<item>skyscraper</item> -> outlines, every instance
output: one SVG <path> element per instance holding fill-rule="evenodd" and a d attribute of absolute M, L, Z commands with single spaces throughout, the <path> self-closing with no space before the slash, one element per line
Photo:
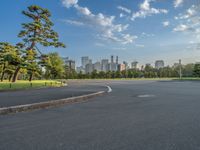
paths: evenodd
<path fill-rule="evenodd" d="M 75 61 L 68 58 L 69 57 L 66 57 L 62 58 L 66 66 L 69 66 L 67 67 L 71 70 L 75 70 Z"/>
<path fill-rule="evenodd" d="M 120 63 L 119 62 L 119 59 L 117 55 L 116 57 L 116 64 Z"/>
<path fill-rule="evenodd" d="M 114 56 L 112 54 L 111 59 L 111 63 L 114 63 Z"/>
<path fill-rule="evenodd" d="M 134 69 L 138 69 L 139 68 L 138 63 L 139 62 L 135 61 L 131 63 L 131 68 Z"/>
<path fill-rule="evenodd" d="M 87 56 L 85 56 L 81 58 L 81 63 L 83 68 L 85 68 L 88 63 L 89 65 L 89 57 Z"/>
<path fill-rule="evenodd" d="M 123 61 L 123 64 L 125 65 L 126 71 L 129 67 L 128 66 L 128 63 L 125 61 Z"/>
<path fill-rule="evenodd" d="M 164 66 L 164 61 L 162 60 L 157 60 L 155 63 L 155 68 L 158 69 L 165 67 Z"/>
<path fill-rule="evenodd" d="M 96 64 L 95 62 L 93 66 L 94 70 L 96 70 L 98 72 L 102 71 L 101 70 L 101 63 L 100 62 L 96 62 Z"/>
<path fill-rule="evenodd" d="M 88 63 L 90 64 L 86 64 L 85 69 L 85 73 L 92 73 L 94 69 L 94 67 L 92 63 Z"/>
<path fill-rule="evenodd" d="M 101 70 L 105 72 L 107 72 L 109 69 L 109 60 L 107 59 L 103 59 L 101 62 Z"/>

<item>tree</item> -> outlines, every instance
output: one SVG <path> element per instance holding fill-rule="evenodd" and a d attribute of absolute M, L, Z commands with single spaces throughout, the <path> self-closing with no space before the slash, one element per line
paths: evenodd
<path fill-rule="evenodd" d="M 51 13 L 48 10 L 35 5 L 30 5 L 32 6 L 29 6 L 27 11 L 23 11 L 22 13 L 27 17 L 31 19 L 32 21 L 28 23 L 23 23 L 22 26 L 23 30 L 18 34 L 18 37 L 22 38 L 22 41 L 24 42 L 19 43 L 20 47 L 26 50 L 27 51 L 34 51 L 38 50 L 41 53 L 37 47 L 37 45 L 41 45 L 45 47 L 47 46 L 60 47 L 65 47 L 65 45 L 63 43 L 59 42 L 58 35 L 59 34 L 52 29 L 53 24 L 51 20 L 49 18 L 51 17 Z M 20 66 L 18 66 L 15 71 L 13 79 L 13 82 L 17 81 L 16 80 L 16 78 L 20 70 Z"/>
<path fill-rule="evenodd" d="M 4 77 L 6 71 L 12 73 L 11 68 L 14 69 L 13 65 L 14 66 L 18 66 L 22 62 L 21 53 L 19 49 L 17 47 L 10 44 L 6 42 L 1 42 L 0 45 L 0 62 L 3 67 L 2 66 L 2 70 L 1 81 L 3 81 Z"/>
<path fill-rule="evenodd" d="M 193 70 L 195 78 L 196 77 L 200 77 L 200 64 L 195 64 L 194 66 L 194 70 Z"/>
<path fill-rule="evenodd" d="M 194 64 L 187 64 L 183 66 L 183 68 L 182 73 L 184 77 L 192 77 L 193 76 Z"/>
<path fill-rule="evenodd" d="M 91 78 L 94 79 L 98 77 L 98 75 L 97 70 L 93 70 L 91 74 Z"/>
<path fill-rule="evenodd" d="M 55 53 L 50 53 L 48 56 L 49 62 L 48 60 L 48 65 L 46 65 L 45 70 L 46 68 L 46 72 L 45 74 L 47 78 L 51 78 L 56 79 L 54 78 L 59 78 L 63 77 L 64 71 L 64 63 L 62 59 L 59 55 L 60 54 L 53 52 Z"/>

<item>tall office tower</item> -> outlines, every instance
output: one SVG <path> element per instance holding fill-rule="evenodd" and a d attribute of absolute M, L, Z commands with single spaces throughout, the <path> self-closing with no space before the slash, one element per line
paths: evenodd
<path fill-rule="evenodd" d="M 92 64 L 92 59 L 89 59 L 89 63 Z"/>
<path fill-rule="evenodd" d="M 155 63 L 155 68 L 157 69 L 164 68 L 164 61 L 162 60 L 157 60 Z"/>
<path fill-rule="evenodd" d="M 112 54 L 111 59 L 111 63 L 114 63 L 114 56 Z"/>
<path fill-rule="evenodd" d="M 119 60 L 118 56 L 116 56 L 116 64 L 118 64 Z"/>
<path fill-rule="evenodd" d="M 75 61 L 70 59 L 67 57 L 63 58 L 62 58 L 64 62 L 65 65 L 68 66 L 68 69 L 73 70 L 75 70 Z"/>
<path fill-rule="evenodd" d="M 81 64 L 84 69 L 86 65 L 89 64 L 89 57 L 87 56 L 85 56 L 81 58 L 81 63 L 83 64 Z"/>
<path fill-rule="evenodd" d="M 135 61 L 131 63 L 131 69 L 138 69 L 139 68 L 138 63 L 139 62 Z"/>
<path fill-rule="evenodd" d="M 88 63 L 90 64 L 86 64 L 85 71 L 85 73 L 92 73 L 94 69 L 94 67 L 92 63 Z"/>
<path fill-rule="evenodd" d="M 128 63 L 125 61 L 123 61 L 123 63 L 125 66 L 126 70 L 130 68 L 128 68 Z"/>
<path fill-rule="evenodd" d="M 98 72 L 102 71 L 101 70 L 101 63 L 100 62 L 96 62 L 96 64 L 95 62 L 93 66 L 94 70 L 96 70 Z"/>
<path fill-rule="evenodd" d="M 122 71 L 126 70 L 126 68 L 125 64 L 118 64 L 118 71 Z"/>
<path fill-rule="evenodd" d="M 109 63 L 109 71 L 117 71 L 118 69 L 118 65 L 115 63 Z"/>
<path fill-rule="evenodd" d="M 105 72 L 107 72 L 109 69 L 109 60 L 107 59 L 103 59 L 101 62 L 101 70 Z"/>

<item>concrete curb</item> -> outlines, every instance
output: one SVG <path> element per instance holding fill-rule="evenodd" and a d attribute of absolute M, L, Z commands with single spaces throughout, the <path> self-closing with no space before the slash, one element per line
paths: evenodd
<path fill-rule="evenodd" d="M 30 104 L 14 106 L 8 107 L 0 108 L 0 115 L 5 115 L 20 112 L 24 112 L 33 110 L 42 109 L 50 108 L 55 107 L 61 106 L 66 104 L 70 104 L 84 102 L 88 101 L 88 99 L 93 97 L 102 95 L 106 93 L 105 91 L 101 91 L 99 92 L 98 92 L 86 95 L 74 97 L 64 99 L 56 100 L 52 100 L 47 102 L 43 102 Z"/>

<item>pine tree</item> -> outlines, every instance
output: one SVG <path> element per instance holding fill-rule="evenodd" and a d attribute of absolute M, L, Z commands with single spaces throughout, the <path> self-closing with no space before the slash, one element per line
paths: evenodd
<path fill-rule="evenodd" d="M 39 57 L 42 58 L 46 56 L 47 55 L 42 55 L 38 48 L 36 47 L 39 45 L 41 45 L 45 47 L 49 46 L 58 47 L 65 47 L 65 45 L 63 43 L 59 42 L 58 33 L 53 30 L 52 28 L 54 24 L 53 23 L 50 19 L 51 15 L 51 14 L 48 10 L 35 5 L 32 5 L 28 7 L 28 10 L 24 11 L 22 11 L 23 15 L 24 15 L 30 19 L 31 19 L 31 22 L 27 23 L 23 23 L 22 26 L 23 30 L 18 34 L 18 37 L 22 38 L 22 42 L 18 44 L 19 46 L 27 51 L 32 51 L 33 56 L 31 57 L 35 57 L 37 54 L 34 52 L 38 51 L 42 56 Z M 20 69 L 20 67 L 18 67 L 15 72 L 12 81 L 15 82 Z M 32 63 L 36 63 L 32 60 Z"/>

